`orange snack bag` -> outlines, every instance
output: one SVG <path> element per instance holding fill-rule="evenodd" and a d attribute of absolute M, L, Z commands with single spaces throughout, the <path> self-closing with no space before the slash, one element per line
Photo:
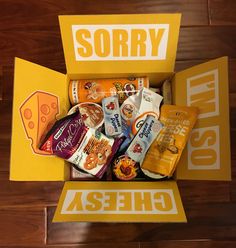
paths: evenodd
<path fill-rule="evenodd" d="M 150 171 L 156 173 L 167 176 L 171 176 L 175 170 L 177 164 L 179 160 L 183 150 L 186 144 L 190 133 L 197 119 L 198 111 L 198 107 L 193 107 L 170 105 L 163 105 L 161 108 L 160 120 L 164 126 L 156 140 L 154 141 L 146 155 L 146 156 L 142 165 L 142 168 Z"/>
<path fill-rule="evenodd" d="M 149 81 L 148 77 L 141 77 L 137 78 L 133 77 L 131 78 L 124 78 L 102 79 L 91 79 L 71 80 L 69 86 L 69 97 L 72 105 L 82 102 L 88 102 L 101 103 L 103 98 L 108 97 L 114 95 L 118 95 L 119 102 L 121 103 L 130 96 L 135 94 L 144 87 L 149 88 Z"/>

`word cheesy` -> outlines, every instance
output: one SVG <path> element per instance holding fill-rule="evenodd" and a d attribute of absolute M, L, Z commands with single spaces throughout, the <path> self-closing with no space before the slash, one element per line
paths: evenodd
<path fill-rule="evenodd" d="M 67 190 L 61 213 L 64 214 L 90 214 L 88 213 L 95 214 L 135 214 L 139 213 L 146 214 L 177 214 L 177 212 L 174 195 L 172 190 L 168 189 L 158 190 L 150 189 L 148 190 L 82 190 Z"/>
<path fill-rule="evenodd" d="M 162 60 L 166 59 L 169 29 L 169 24 L 119 24 L 113 25 L 72 25 L 72 32 L 75 56 L 76 61 L 87 61 L 110 60 Z"/>

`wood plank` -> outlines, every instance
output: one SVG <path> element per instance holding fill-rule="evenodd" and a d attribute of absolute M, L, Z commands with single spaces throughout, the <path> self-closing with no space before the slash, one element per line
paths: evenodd
<path fill-rule="evenodd" d="M 26 248 L 65 248 L 111 248 L 109 247 L 116 248 L 139 248 L 140 246 L 141 245 L 137 242 L 133 242 L 125 243 L 118 242 L 120 243 L 96 243 L 78 244 L 70 244 L 52 245 L 46 245 L 48 244 L 42 245 L 38 245 L 34 246 L 28 245 L 27 244 L 22 246 L 21 245 L 13 246 L 9 246 L 12 248 L 21 248 L 19 247 Z M 0 248 L 9 248 L 5 246 L 2 246 L 0 243 Z"/>
<path fill-rule="evenodd" d="M 5 139 L 0 138 L 0 166 L 1 164 L 0 168 L 0 172 L 9 172 L 10 156 L 10 139 L 5 140 Z"/>
<path fill-rule="evenodd" d="M 0 101 L 0 135 L 0 139 L 4 140 L 5 141 L 10 140 L 11 136 L 11 130 L 12 112 L 12 102 L 11 100 L 5 101 L 1 100 L 3 101 Z"/>
<path fill-rule="evenodd" d="M 201 181 L 190 181 L 178 180 L 178 185 L 183 202 L 184 206 L 186 205 L 184 204 L 195 204 L 208 203 L 219 202 L 217 203 L 224 202 L 230 202 L 230 183 L 228 182 L 223 182 Z"/>
<path fill-rule="evenodd" d="M 231 202 L 236 202 L 236 160 L 234 157 L 231 162 L 232 174 L 232 180 L 230 184 L 230 194 Z"/>
<path fill-rule="evenodd" d="M 1 100 L 3 101 L 0 101 L 0 146 L 0 155 L 1 153 L 0 160 L 0 172 L 8 172 L 9 170 L 10 155 L 10 151 L 11 127 L 12 103 L 11 101 L 7 101 Z"/>
<path fill-rule="evenodd" d="M 236 93 L 230 93 L 229 100 L 229 104 L 231 108 L 232 109 L 236 109 Z M 236 126 L 236 122 L 234 125 Z"/>
<path fill-rule="evenodd" d="M 230 56 L 230 58 L 236 58 L 236 51 L 235 47 L 236 39 L 236 26 L 229 27 L 225 26 L 224 27 L 218 26 L 208 26 L 204 27 L 191 27 L 181 28 L 177 53 L 177 60 L 188 60 L 209 59 L 218 57 L 223 56 Z"/>
<path fill-rule="evenodd" d="M 236 2 L 233 0 L 210 0 L 209 3 L 209 12 L 210 24 L 213 25 L 235 25 L 236 23 L 236 14 L 235 16 L 236 10 Z"/>
<path fill-rule="evenodd" d="M 211 204 L 190 204 L 185 206 L 188 222 L 187 224 L 163 224 L 153 223 L 148 224 L 142 223 L 137 224 L 131 223 L 122 224 L 112 223 L 108 223 L 104 224 L 100 223 L 52 223 L 52 219 L 55 209 L 52 207 L 48 208 L 47 234 L 48 240 L 48 244 L 79 243 L 94 242 L 109 242 L 113 239 L 113 242 L 119 242 L 121 238 L 120 233 L 122 229 L 122 242 L 138 242 L 165 240 L 181 240 L 204 239 L 231 240 L 235 240 L 236 226 L 236 221 L 235 217 L 236 205 L 235 203 L 213 203 Z"/>
<path fill-rule="evenodd" d="M 3 75 L 2 66 L 0 66 L 0 100 L 4 99 L 3 98 Z"/>
<path fill-rule="evenodd" d="M 4 66 L 2 67 L 2 71 L 3 75 L 2 76 L 2 85 L 3 83 L 2 90 L 2 99 L 7 101 L 8 100 L 12 100 L 13 98 L 13 93 L 14 75 L 14 67 L 12 63 L 12 66 Z M 11 112 L 11 106 L 8 106 L 8 109 L 5 109 L 1 110 L 0 114 L 1 115 L 3 110 Z M 10 105 L 9 103 L 8 105 Z M 13 64 L 13 61 L 12 62 Z M 0 108 L 1 109 L 1 106 Z"/>
<path fill-rule="evenodd" d="M 1 55 L 1 65 L 5 65 L 13 67 L 14 63 L 14 57 L 16 56 L 30 61 L 47 67 L 55 70 L 58 66 L 62 67 L 61 65 L 65 66 L 62 44 L 59 28 L 56 31 L 52 30 L 30 31 L 31 30 L 20 31 L 16 30 L 10 31 L 0 31 L 0 45 L 3 51 L 4 51 Z"/>
<path fill-rule="evenodd" d="M 193 67 L 193 66 L 201 64 L 210 60 L 204 59 L 206 60 L 202 59 L 201 59 L 199 60 L 176 60 L 175 67 L 174 71 L 177 72 L 179 72 L 186 69 Z"/>
<path fill-rule="evenodd" d="M 15 0 L 13 4 L 5 1 L 1 4 L 0 15 L 1 31 L 6 30 L 14 31 L 15 30 L 50 30 L 53 28 L 58 28 L 58 20 L 57 16 L 61 14 L 67 15 L 92 14 L 114 14 L 127 13 L 131 14 L 144 13 L 174 13 L 178 12 L 182 13 L 182 25 L 208 25 L 208 17 L 207 0 L 173 0 L 175 1 L 167 0 L 156 1 L 152 0 L 144 1 L 140 0 L 132 1 L 120 0 L 118 1 L 102 0 L 97 5 L 95 0 L 83 0 L 81 1 L 71 0 L 69 4 L 65 5 L 65 1 L 40 1 L 40 3 L 30 0 L 26 2 L 22 0 Z"/>
<path fill-rule="evenodd" d="M 164 248 L 162 247 L 169 248 L 173 248 L 171 247 L 180 248 L 219 248 L 232 247 L 236 247 L 236 241 L 214 241 L 208 240 L 188 241 L 189 240 L 183 241 L 170 241 L 166 240 L 168 241 L 150 242 L 141 243 L 139 248 L 153 248 L 151 247 L 160 248 Z"/>
<path fill-rule="evenodd" d="M 128 223 L 130 224 L 126 224 L 118 223 L 120 224 L 112 223 L 81 223 L 77 222 L 63 223 L 52 223 L 52 219 L 54 214 L 55 208 L 53 207 L 49 207 L 47 213 L 47 244 L 58 244 L 81 243 L 107 243 L 111 242 L 115 243 L 120 242 L 138 242 L 139 240 L 135 238 L 140 233 L 139 226 L 136 224 Z"/>
<path fill-rule="evenodd" d="M 1 184 L 0 195 L 0 207 L 21 206 L 33 206 L 33 207 L 37 206 L 56 205 L 59 199 L 64 182 L 15 182 L 7 180 Z"/>
<path fill-rule="evenodd" d="M 17 208 L 13 207 L 13 208 L 4 209 L 0 209 L 0 217 L 1 221 L 0 230 L 0 242 L 2 246 L 15 245 L 40 245 L 45 243 L 45 209 L 43 208 L 34 209 L 30 208 Z"/>
<path fill-rule="evenodd" d="M 236 81 L 235 83 L 236 75 L 236 59 L 230 59 L 229 62 L 229 83 L 230 81 L 229 87 L 229 91 L 232 93 L 236 93 Z"/>
<path fill-rule="evenodd" d="M 230 143 L 231 147 L 231 159 L 234 160 L 236 159 L 236 148 L 235 150 L 236 145 L 236 141 L 235 136 L 236 138 L 236 133 L 235 122 L 233 125 L 233 128 L 231 127 L 232 128 L 230 134 L 231 139 Z"/>
<path fill-rule="evenodd" d="M 187 240 L 179 241 L 175 240 L 170 241 L 168 240 L 162 241 L 163 240 L 156 242 L 151 242 L 133 243 L 129 242 L 125 243 L 99 243 L 77 244 L 73 244 L 69 245 L 69 244 L 58 245 L 28 246 L 29 245 L 23 246 L 11 246 L 11 248 L 23 247 L 26 248 L 48 248 L 56 248 L 60 247 L 67 248 L 107 248 L 111 247 L 116 248 L 149 248 L 164 248 L 162 247 L 169 248 L 174 248 L 172 247 L 179 248 L 216 248 L 235 247 L 236 245 L 236 241 L 220 241 L 202 240 L 192 241 Z M 1 248 L 4 247 L 0 245 Z"/>

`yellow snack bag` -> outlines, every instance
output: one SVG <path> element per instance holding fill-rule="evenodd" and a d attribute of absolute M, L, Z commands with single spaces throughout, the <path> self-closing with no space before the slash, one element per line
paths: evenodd
<path fill-rule="evenodd" d="M 182 152 L 187 142 L 190 133 L 197 119 L 198 111 L 198 107 L 193 107 L 170 105 L 162 105 L 161 109 L 160 120 L 164 125 L 164 127 L 156 139 L 152 144 L 149 150 L 146 155 L 143 163 L 142 168 L 150 171 L 156 173 L 163 175 L 170 176 L 172 175 L 180 158 Z"/>

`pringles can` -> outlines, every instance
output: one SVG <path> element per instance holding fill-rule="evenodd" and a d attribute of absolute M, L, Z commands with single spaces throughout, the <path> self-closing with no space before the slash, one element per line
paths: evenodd
<path fill-rule="evenodd" d="M 139 77 L 137 78 L 133 77 L 131 78 L 123 78 L 101 79 L 91 79 L 71 80 L 69 86 L 69 96 L 71 104 L 74 105 L 81 102 L 88 102 L 101 103 L 103 98 L 115 95 L 118 95 L 118 99 L 120 104 L 126 99 L 130 96 L 135 94 L 144 87 L 149 88 L 149 81 L 148 77 Z"/>

